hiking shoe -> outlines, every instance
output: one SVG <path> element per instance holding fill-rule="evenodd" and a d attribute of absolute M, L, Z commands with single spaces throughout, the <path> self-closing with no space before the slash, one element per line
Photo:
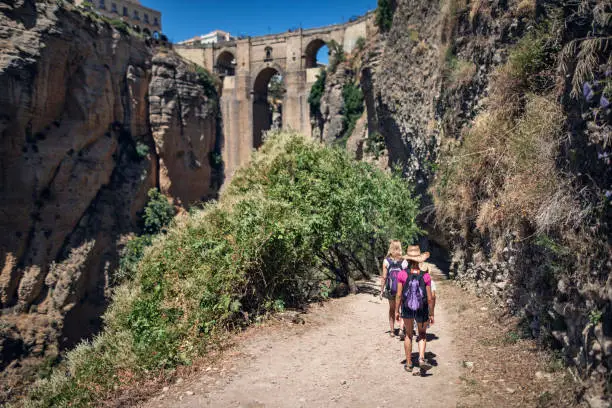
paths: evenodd
<path fill-rule="evenodd" d="M 426 371 L 432 368 L 432 366 L 428 361 L 424 359 L 420 359 L 419 364 L 421 371 Z"/>

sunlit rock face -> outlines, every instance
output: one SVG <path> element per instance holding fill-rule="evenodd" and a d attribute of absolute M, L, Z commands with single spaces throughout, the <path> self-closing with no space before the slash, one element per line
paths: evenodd
<path fill-rule="evenodd" d="M 53 355 L 98 330 L 109 297 L 113 271 L 117 265 L 118 254 L 128 235 L 138 231 L 139 213 L 144 208 L 149 188 L 158 187 L 179 205 L 187 205 L 212 196 L 209 157 L 215 145 L 218 102 L 207 98 L 191 64 L 166 51 L 153 57 L 159 50 L 143 38 L 118 32 L 107 23 L 95 17 L 88 17 L 71 5 L 60 6 L 54 1 L 23 0 L 0 4 L 0 188 L 0 303 L 3 323 L 0 327 L 0 368 L 19 368 L 27 365 L 23 358 Z"/>

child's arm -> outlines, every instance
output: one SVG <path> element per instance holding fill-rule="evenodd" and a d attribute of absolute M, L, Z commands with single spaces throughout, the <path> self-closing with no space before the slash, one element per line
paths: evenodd
<path fill-rule="evenodd" d="M 381 285 L 380 292 L 379 296 L 382 296 L 387 275 L 387 266 L 384 260 L 383 261 L 382 271 L 381 278 Z"/>
<path fill-rule="evenodd" d="M 399 312 L 400 308 L 402 293 L 403 287 L 403 283 L 400 281 L 398 281 L 397 286 L 397 290 L 395 302 L 395 320 L 398 321 L 400 320 Z"/>
<path fill-rule="evenodd" d="M 433 280 L 432 279 L 431 284 L 432 302 L 431 315 L 435 314 L 434 313 L 436 302 L 436 286 Z"/>
<path fill-rule="evenodd" d="M 434 316 L 435 302 L 433 297 L 432 294 L 431 286 L 427 284 L 426 289 L 427 295 L 427 299 L 429 310 L 429 320 L 431 325 L 435 324 L 434 323 Z"/>

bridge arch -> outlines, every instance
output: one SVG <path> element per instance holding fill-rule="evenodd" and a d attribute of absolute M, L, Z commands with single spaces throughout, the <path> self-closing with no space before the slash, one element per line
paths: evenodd
<path fill-rule="evenodd" d="M 270 64 L 260 68 L 254 78 L 251 90 L 253 109 L 252 121 L 253 127 L 253 148 L 259 148 L 263 142 L 263 133 L 272 128 L 275 121 L 281 121 L 277 125 L 282 128 L 282 112 L 284 95 L 276 95 L 272 98 L 270 94 L 270 85 L 273 78 L 279 77 L 284 84 L 285 78 L 282 68 L 276 64 Z"/>
<path fill-rule="evenodd" d="M 262 132 L 275 125 L 295 129 L 307 135 L 312 135 L 312 128 L 308 98 L 320 70 L 317 59 L 317 53 L 321 58 L 324 46 L 330 47 L 332 39 L 337 45 L 331 52 L 342 49 L 346 53 L 351 53 L 360 37 L 367 38 L 374 27 L 373 20 L 375 14 L 369 13 L 353 22 L 309 29 L 302 29 L 254 37 L 243 37 L 215 44 L 176 44 L 172 47 L 183 57 L 219 74 L 224 79 L 220 103 L 223 120 L 223 157 L 226 173 L 230 178 L 233 171 L 250 159 L 253 148 L 258 148 L 263 141 Z M 269 98 L 272 89 L 267 86 L 275 75 L 280 75 L 283 81 L 276 81 L 277 97 Z M 273 115 L 281 121 L 274 121 Z"/>
<path fill-rule="evenodd" d="M 305 49 L 304 54 L 304 60 L 305 68 L 314 68 L 318 66 L 317 59 L 317 54 L 321 48 L 327 45 L 325 41 L 319 38 L 316 38 L 309 42 Z"/>
<path fill-rule="evenodd" d="M 236 67 L 236 58 L 234 54 L 228 50 L 223 50 L 218 56 L 216 60 L 215 67 L 215 72 L 222 76 L 234 76 Z"/>

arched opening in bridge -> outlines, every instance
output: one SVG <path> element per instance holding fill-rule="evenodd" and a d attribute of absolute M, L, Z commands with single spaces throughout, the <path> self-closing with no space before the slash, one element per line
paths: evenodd
<path fill-rule="evenodd" d="M 217 74 L 221 76 L 234 76 L 235 74 L 236 61 L 235 57 L 231 52 L 227 51 L 223 51 L 217 58 L 216 69 Z"/>
<path fill-rule="evenodd" d="M 305 50 L 305 68 L 314 68 L 318 67 L 322 65 L 327 65 L 329 58 L 329 51 L 328 47 L 324 41 L 319 39 L 315 39 L 308 44 Z"/>
<path fill-rule="evenodd" d="M 258 74 L 255 80 L 253 90 L 253 148 L 259 148 L 263 142 L 263 135 L 265 131 L 272 129 L 282 128 L 282 113 L 285 90 L 284 79 L 279 71 L 271 67 L 267 67 Z"/>

